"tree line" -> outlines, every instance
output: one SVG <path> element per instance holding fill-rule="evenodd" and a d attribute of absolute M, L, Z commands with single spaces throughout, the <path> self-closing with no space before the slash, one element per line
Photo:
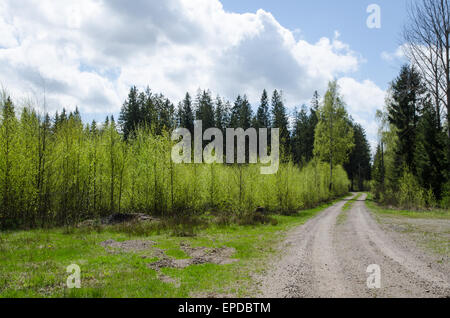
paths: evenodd
<path fill-rule="evenodd" d="M 148 89 L 141 93 L 133 86 L 125 101 L 118 121 L 109 115 L 103 123 L 83 123 L 79 111 L 40 115 L 30 104 L 19 108 L 4 91 L 0 100 L 0 227 L 4 229 L 40 227 L 75 224 L 83 219 L 103 217 L 115 213 L 138 212 L 167 217 L 196 214 L 211 211 L 226 215 L 243 216 L 262 206 L 270 211 L 288 213 L 315 206 L 319 203 L 346 194 L 351 185 L 346 172 L 342 166 L 346 161 L 350 168 L 356 138 L 353 133 L 355 125 L 350 119 L 338 94 L 336 85 L 332 83 L 322 102 L 316 93 L 309 113 L 305 107 L 295 114 L 291 130 L 281 92 L 275 91 L 270 100 L 265 90 L 262 95 L 261 102 L 255 115 L 246 96 L 239 96 L 233 105 L 219 97 L 213 99 L 208 91 L 200 92 L 193 101 L 187 93 L 176 109 L 163 94 L 154 94 Z M 170 131 L 180 126 L 192 129 L 194 119 L 203 120 L 204 127 L 277 127 L 281 127 L 282 147 L 286 150 L 278 174 L 268 176 L 260 175 L 259 165 L 205 165 L 187 164 L 175 165 L 171 160 L 172 141 Z M 357 169 L 351 168 L 355 179 L 362 176 Z M 340 149 L 328 150 L 340 140 Z M 333 123 L 333 132 L 329 127 L 324 121 Z M 335 140 L 329 140 L 330 132 Z"/>
<path fill-rule="evenodd" d="M 349 154 L 330 163 L 343 164 L 346 171 L 351 181 L 351 190 L 363 190 L 365 181 L 371 180 L 371 157 L 370 148 L 364 128 L 349 117 L 346 111 L 342 97 L 338 96 L 338 87 L 334 81 L 327 92 L 333 91 L 333 97 L 326 103 L 322 101 L 317 91 L 315 91 L 309 107 L 305 105 L 289 114 L 285 105 L 282 92 L 275 89 L 270 98 L 267 91 L 263 90 L 258 107 L 255 113 L 246 95 L 238 95 L 233 103 L 219 96 L 213 97 L 209 90 L 199 90 L 193 99 L 188 92 L 177 107 L 161 94 L 154 96 L 149 88 L 140 93 L 135 86 L 131 88 L 127 99 L 122 108 L 119 120 L 124 138 L 128 139 L 138 127 L 156 127 L 157 132 L 165 128 L 171 130 L 178 127 L 187 128 L 193 135 L 194 131 L 194 120 L 201 120 L 203 124 L 203 130 L 210 128 L 219 128 L 224 133 L 227 128 L 241 128 L 245 130 L 249 128 L 280 128 L 280 150 L 284 161 L 292 161 L 295 165 L 303 166 L 312 161 L 316 155 L 313 150 L 320 148 L 321 142 L 315 144 L 316 131 L 322 115 L 320 107 L 322 103 L 328 107 L 323 121 L 332 116 L 335 109 L 342 112 L 341 116 L 345 121 L 342 127 L 350 127 L 350 131 L 355 133 L 348 138 L 354 146 Z M 337 137 L 331 143 L 336 148 L 335 153 L 342 149 L 346 149 L 346 145 L 337 143 L 340 133 L 337 119 L 332 135 Z"/>
<path fill-rule="evenodd" d="M 379 134 L 379 143 L 374 160 L 373 176 L 375 197 L 381 202 L 406 208 L 423 208 L 440 206 L 446 208 L 450 206 L 450 94 L 450 18 L 448 1 L 423 0 L 412 3 L 409 9 L 409 20 L 404 29 L 403 36 L 405 42 L 404 51 L 409 63 L 401 68 L 399 75 L 391 83 L 384 109 L 377 113 L 380 125 Z"/>

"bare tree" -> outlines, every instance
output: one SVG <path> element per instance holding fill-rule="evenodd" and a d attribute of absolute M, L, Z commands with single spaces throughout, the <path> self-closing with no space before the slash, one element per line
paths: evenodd
<path fill-rule="evenodd" d="M 405 27 L 403 33 L 403 37 L 406 43 L 404 46 L 404 51 L 406 55 L 410 60 L 421 72 L 428 89 L 433 96 L 435 103 L 438 124 L 441 128 L 441 121 L 444 109 L 447 114 L 447 123 L 450 123 L 450 50 L 449 45 L 450 25 L 449 0 L 423 0 L 421 1 L 411 1 L 409 8 L 409 22 Z M 450 138 L 450 125 L 448 125 L 448 135 Z"/>

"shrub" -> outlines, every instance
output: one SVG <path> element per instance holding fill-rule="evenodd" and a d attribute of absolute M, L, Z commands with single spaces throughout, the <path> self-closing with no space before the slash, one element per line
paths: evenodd
<path fill-rule="evenodd" d="M 411 209 L 418 209 L 422 208 L 426 206 L 426 194 L 413 174 L 406 169 L 399 181 L 399 194 L 398 192 L 399 203 L 402 208 Z"/>

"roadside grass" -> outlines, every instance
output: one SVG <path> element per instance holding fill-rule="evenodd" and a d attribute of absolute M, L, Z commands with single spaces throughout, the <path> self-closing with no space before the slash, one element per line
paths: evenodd
<path fill-rule="evenodd" d="M 397 210 L 379 206 L 373 199 L 373 195 L 369 193 L 366 202 L 367 207 L 373 212 L 378 223 L 383 224 L 385 223 L 392 224 L 392 219 L 398 220 L 394 223 L 396 231 L 409 236 L 412 239 L 423 249 L 431 251 L 436 254 L 448 257 L 450 250 L 450 243 L 449 239 L 450 231 L 449 229 L 442 229 L 438 220 L 450 220 L 450 210 L 439 210 L 439 209 L 424 211 L 417 211 Z M 431 223 L 427 219 L 433 221 L 434 226 L 426 225 L 420 225 L 421 220 L 423 220 L 427 223 Z M 415 224 L 407 219 L 416 219 L 419 223 Z M 438 263 L 444 262 L 444 259 L 438 261 Z"/>
<path fill-rule="evenodd" d="M 347 219 L 347 214 L 348 212 L 356 201 L 360 198 L 362 194 L 360 193 L 350 200 L 346 202 L 342 208 L 342 212 L 338 215 L 336 223 L 337 225 L 341 225 L 345 223 Z"/>
<path fill-rule="evenodd" d="M 178 298 L 193 297 L 200 295 L 247 297 L 257 292 L 252 276 L 263 271 L 270 256 L 275 254 L 276 244 L 284 238 L 288 230 L 302 224 L 339 200 L 337 200 L 313 209 L 303 211 L 291 216 L 273 215 L 276 224 L 246 226 L 234 225 L 224 226 L 212 225 L 199 231 L 195 237 L 174 237 L 169 232 L 149 234 L 127 231 L 121 232 L 111 227 L 87 231 L 83 229 L 75 229 L 68 231 L 64 229 L 40 230 L 13 232 L 0 232 L 0 297 L 5 298 L 23 297 L 38 298 L 70 297 L 95 298 L 107 297 L 112 298 L 121 297 Z M 130 240 L 150 240 L 156 243 L 156 248 L 163 249 L 168 256 L 179 259 L 189 258 L 180 248 L 180 243 L 186 243 L 194 247 L 206 247 L 210 248 L 233 247 L 237 252 L 231 257 L 239 261 L 228 265 L 205 264 L 199 265 L 192 265 L 184 269 L 168 268 L 161 269 L 161 273 L 149 268 L 148 264 L 156 261 L 157 257 L 144 257 L 144 252 L 109 251 L 99 244 L 110 239 L 120 242 Z M 70 273 L 66 273 L 66 267 L 75 263 L 81 267 L 81 289 L 66 289 L 66 281 Z M 171 278 L 176 283 L 164 282 L 160 279 L 160 273 Z"/>
<path fill-rule="evenodd" d="M 450 219 L 450 210 L 438 209 L 418 211 L 401 210 L 392 208 L 383 207 L 377 204 L 373 199 L 373 195 L 369 192 L 366 200 L 366 204 L 369 209 L 374 212 L 382 215 L 386 215 L 396 217 L 404 217 L 422 219 Z"/>

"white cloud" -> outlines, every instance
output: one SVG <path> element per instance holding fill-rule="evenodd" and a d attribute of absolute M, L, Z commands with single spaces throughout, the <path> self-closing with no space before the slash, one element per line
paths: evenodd
<path fill-rule="evenodd" d="M 74 107 L 77 103 L 84 112 L 117 112 L 131 85 L 150 86 L 153 90 L 162 92 L 177 101 L 186 91 L 195 91 L 198 87 L 207 88 L 233 99 L 237 93 L 247 93 L 251 99 L 256 101 L 263 88 L 271 89 L 280 88 L 284 90 L 287 103 L 293 105 L 309 98 L 315 89 L 324 90 L 328 80 L 357 70 L 362 59 L 339 39 L 339 31 L 332 40 L 325 37 L 313 44 L 302 40 L 296 41 L 294 33 L 280 25 L 270 13 L 260 9 L 255 13 L 238 14 L 225 12 L 220 2 L 216 0 L 183 0 L 151 1 L 137 0 L 132 2 L 88 0 L 57 2 L 50 0 L 7 0 L 1 3 L 0 26 L 2 33 L 0 45 L 0 81 L 16 94 L 29 91 L 42 92 L 44 82 L 49 96 L 60 104 L 52 107 Z"/>
<path fill-rule="evenodd" d="M 402 61 L 405 59 L 404 48 L 403 46 L 399 46 L 394 52 L 390 52 L 384 51 L 381 53 L 381 58 L 386 61 L 389 62 L 398 61 Z"/>
<path fill-rule="evenodd" d="M 373 82 L 369 80 L 365 80 L 361 83 L 352 78 L 344 77 L 338 80 L 338 85 L 340 86 L 341 92 L 348 106 L 349 112 L 356 114 L 370 114 L 383 107 L 385 98 L 385 92 L 381 89 Z"/>
<path fill-rule="evenodd" d="M 362 125 L 366 130 L 368 138 L 373 150 L 376 148 L 378 127 L 375 118 L 376 111 L 383 108 L 385 102 L 386 92 L 379 88 L 376 84 L 369 80 L 364 80 L 363 82 L 359 82 L 352 78 L 344 77 L 338 80 L 338 84 L 349 111 L 355 121 Z"/>
<path fill-rule="evenodd" d="M 309 101 L 314 91 L 324 92 L 330 79 L 338 78 L 351 112 L 365 119 L 362 113 L 381 106 L 383 91 L 368 80 L 360 83 L 349 77 L 364 60 L 345 43 L 340 40 L 340 34 L 337 30 L 332 38 L 323 37 L 315 43 L 295 39 L 301 31 L 285 29 L 269 12 L 260 9 L 255 13 L 236 14 L 225 11 L 218 0 L 135 0 L 131 2 L 118 0 L 5 0 L 0 3 L 0 81 L 17 97 L 27 93 L 42 94 L 45 86 L 50 111 L 63 107 L 71 109 L 78 105 L 83 114 L 117 113 L 132 84 L 141 87 L 149 85 L 155 92 L 162 92 L 175 101 L 181 99 L 186 91 L 195 92 L 199 87 L 208 88 L 232 100 L 239 94 L 246 93 L 252 102 L 257 102 L 263 89 L 282 89 L 288 106 L 292 107 Z"/>

